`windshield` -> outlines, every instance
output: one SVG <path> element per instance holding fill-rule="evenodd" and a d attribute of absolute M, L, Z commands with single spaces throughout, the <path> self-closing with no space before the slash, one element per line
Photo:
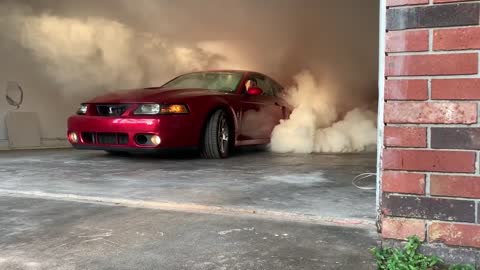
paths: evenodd
<path fill-rule="evenodd" d="M 180 76 L 162 86 L 162 88 L 180 89 L 195 88 L 199 88 L 211 90 L 224 91 L 231 92 L 235 92 L 236 89 L 242 78 L 243 74 L 238 72 L 203 72 L 199 73 L 192 73 Z"/>

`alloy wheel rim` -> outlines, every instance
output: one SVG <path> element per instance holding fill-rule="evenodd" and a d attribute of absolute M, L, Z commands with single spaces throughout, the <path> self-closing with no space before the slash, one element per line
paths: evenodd
<path fill-rule="evenodd" d="M 226 119 L 222 119 L 220 123 L 220 129 L 219 136 L 218 140 L 219 140 L 220 151 L 221 153 L 225 153 L 228 147 L 229 141 L 229 133 L 228 126 L 225 120 Z"/>

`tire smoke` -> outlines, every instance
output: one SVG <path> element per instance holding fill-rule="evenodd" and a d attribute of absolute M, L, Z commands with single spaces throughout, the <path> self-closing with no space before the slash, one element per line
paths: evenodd
<path fill-rule="evenodd" d="M 25 88 L 25 110 L 37 111 L 42 125 L 42 136 L 46 138 L 64 138 L 67 117 L 75 112 L 79 103 L 109 91 L 156 86 L 184 72 L 208 69 L 243 69 L 259 71 L 271 76 L 286 86 L 292 85 L 288 100 L 295 109 L 290 120 L 285 121 L 274 130 L 271 150 L 279 152 L 347 152 L 362 151 L 374 142 L 374 112 L 362 106 L 376 99 L 378 39 L 378 0 L 323 1 L 319 0 L 210 0 L 206 1 L 190 0 L 167 1 L 163 0 L 121 0 L 115 1 L 77 0 L 2 0 L 0 4 L 0 56 L 4 65 L 0 65 L 0 81 L 16 80 Z M 0 105 L 0 118 L 5 111 Z"/>
<path fill-rule="evenodd" d="M 280 123 L 272 132 L 271 147 L 272 151 L 283 153 L 291 152 L 296 153 L 331 152 L 361 152 L 375 149 L 377 133 L 376 128 L 376 113 L 368 108 L 356 108 L 346 113 L 343 118 L 339 120 L 339 114 L 336 109 L 338 106 L 330 93 L 334 92 L 334 86 L 327 83 L 320 85 L 309 71 L 305 71 L 294 77 L 297 85 L 287 90 L 287 99 L 294 108 L 290 118 Z"/>

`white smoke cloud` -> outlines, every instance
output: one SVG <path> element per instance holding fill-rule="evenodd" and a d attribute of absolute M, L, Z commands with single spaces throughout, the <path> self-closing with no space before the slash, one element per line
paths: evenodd
<path fill-rule="evenodd" d="M 323 129 L 317 129 L 315 137 L 315 152 L 358 152 L 367 151 L 375 148 L 377 135 L 376 124 L 377 116 L 373 111 L 356 108 L 346 114 L 344 119 L 335 123 L 330 127 Z"/>
<path fill-rule="evenodd" d="M 285 153 L 289 152 L 300 153 L 325 152 L 359 152 L 368 150 L 374 147 L 376 143 L 376 114 L 372 111 L 365 109 L 356 108 L 348 112 L 342 120 L 337 121 L 339 116 L 336 109 L 337 105 L 332 95 L 335 90 L 334 86 L 326 82 L 321 85 L 317 82 L 310 72 L 304 71 L 295 77 L 296 86 L 291 88 L 287 92 L 287 99 L 294 108 L 292 113 L 289 119 L 281 122 L 273 131 L 271 141 L 271 149 L 275 152 Z"/>
<path fill-rule="evenodd" d="M 378 0 L 358 1 L 272 0 L 259 1 L 255 0 L 209 0 L 209 5 L 197 0 L 164 1 L 146 0 L 133 1 L 119 0 L 113 5 L 108 1 L 0 0 L 0 57 L 8 64 L 0 65 L 0 80 L 14 79 L 27 86 L 25 109 L 39 111 L 49 134 L 45 136 L 64 136 L 66 120 L 79 103 L 106 91 L 160 85 L 174 76 L 189 71 L 215 68 L 256 70 L 270 75 L 285 85 L 295 84 L 289 95 L 289 101 L 295 109 L 290 120 L 284 122 L 275 129 L 272 140 L 272 149 L 279 152 L 299 152 L 304 153 L 324 151 L 360 151 L 374 140 L 370 110 L 358 109 L 344 115 L 349 110 L 369 102 L 376 97 L 377 53 L 378 34 L 375 30 L 378 23 Z M 307 68 L 311 73 L 304 72 L 293 78 L 296 73 Z M 245 115 L 256 119 L 257 115 Z"/>
<path fill-rule="evenodd" d="M 21 45 L 31 50 L 34 56 L 45 63 L 46 72 L 50 77 L 64 87 L 81 87 L 90 88 L 100 85 L 110 85 L 116 83 L 131 85 L 137 84 L 141 79 L 141 71 L 129 57 L 137 57 L 131 54 L 132 48 L 133 33 L 122 24 L 97 18 L 89 18 L 84 21 L 74 19 L 44 15 L 38 17 L 30 16 L 14 18 L 24 22 L 21 29 Z"/>
<path fill-rule="evenodd" d="M 67 99 L 71 93 L 82 91 L 93 91 L 100 88 L 104 91 L 117 87 L 125 88 L 138 87 L 142 85 L 161 84 L 174 76 L 184 72 L 203 69 L 213 66 L 217 56 L 202 49 L 194 43 L 184 47 L 158 35 L 146 32 L 137 32 L 128 26 L 119 22 L 102 18 L 90 17 L 83 19 L 54 16 L 45 14 L 38 16 L 17 13 L 7 18 L 18 28 L 13 37 L 23 47 L 29 50 L 37 60 L 43 63 L 47 75 L 61 87 L 61 93 Z"/>

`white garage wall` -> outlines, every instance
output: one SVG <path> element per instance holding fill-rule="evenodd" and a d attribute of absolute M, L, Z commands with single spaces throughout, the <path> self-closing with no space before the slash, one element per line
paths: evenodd
<path fill-rule="evenodd" d="M 5 123 L 4 118 L 5 120 L 6 110 L 6 103 L 1 106 L 0 107 L 0 145 L 0 149 L 6 148 L 8 143 L 7 138 Z"/>
<path fill-rule="evenodd" d="M 44 68 L 40 62 L 36 61 L 28 51 L 19 47 L 19 44 L 3 36 L 0 36 L 0 57 L 2 60 L 0 67 L 0 147 L 4 149 L 7 145 L 7 132 L 5 124 L 5 116 L 10 111 L 14 111 L 17 109 L 7 103 L 5 96 L 8 81 L 14 81 L 20 84 L 24 92 L 24 96 L 23 103 L 18 111 L 37 113 L 41 130 L 41 135 L 42 145 L 47 146 L 66 146 L 65 136 L 66 118 L 75 108 L 69 108 L 68 102 L 58 95 L 58 88 L 42 71 Z"/>
<path fill-rule="evenodd" d="M 19 82 L 25 82 L 21 84 L 24 91 L 24 98 L 23 103 L 18 110 L 7 103 L 4 95 L 6 87 L 6 83 L 11 77 L 4 78 L 1 75 L 0 81 L 2 89 L 2 93 L 0 103 L 0 148 L 6 149 L 8 145 L 8 138 L 5 120 L 6 115 L 11 111 L 29 112 L 33 112 L 37 114 L 40 126 L 42 146 L 66 146 L 66 116 L 68 115 L 68 111 L 63 104 L 65 103 L 59 96 L 44 90 L 31 83 L 28 78 L 22 78 L 17 76 Z"/>
<path fill-rule="evenodd" d="M 24 92 L 24 96 L 23 103 L 18 111 L 37 113 L 40 125 L 42 146 L 68 146 L 66 139 L 66 120 L 67 116 L 75 111 L 75 107 L 69 105 L 77 103 L 75 100 L 68 100 L 58 95 L 58 85 L 53 82 L 50 77 L 46 76 L 44 70 L 46 68 L 42 62 L 32 56 L 30 51 L 21 47 L 17 40 L 11 39 L 9 35 L 4 35 L 0 34 L 0 59 L 2 59 L 2 64 L 0 64 L 0 149 L 5 149 L 8 145 L 7 129 L 5 123 L 5 117 L 9 111 L 14 111 L 18 109 L 8 104 L 5 97 L 8 81 L 14 81 L 20 84 Z"/>

